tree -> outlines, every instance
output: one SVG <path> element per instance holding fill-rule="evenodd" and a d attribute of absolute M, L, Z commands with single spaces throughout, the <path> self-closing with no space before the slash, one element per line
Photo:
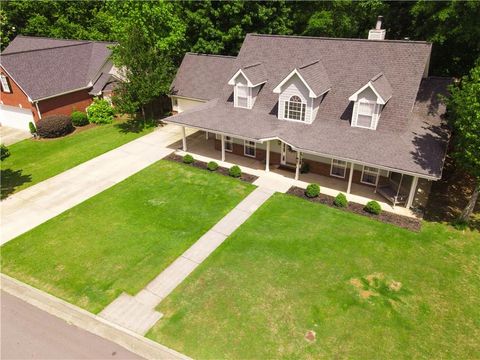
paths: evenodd
<path fill-rule="evenodd" d="M 459 84 L 450 87 L 451 95 L 448 101 L 448 107 L 451 114 L 451 120 L 453 128 L 454 151 L 453 154 L 457 164 L 475 179 L 475 185 L 473 193 L 467 205 L 460 215 L 459 221 L 467 222 L 474 209 L 479 196 L 480 184 L 480 57 L 476 65 L 470 72 L 469 76 L 464 76 Z"/>

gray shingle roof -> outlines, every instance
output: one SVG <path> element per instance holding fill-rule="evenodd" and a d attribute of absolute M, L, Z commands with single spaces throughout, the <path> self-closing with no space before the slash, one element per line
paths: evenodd
<path fill-rule="evenodd" d="M 386 103 L 393 95 L 393 90 L 385 75 L 382 73 L 380 73 L 370 80 L 375 89 L 379 94 Z"/>
<path fill-rule="evenodd" d="M 174 95 L 204 100 L 209 100 L 221 96 L 223 85 L 228 81 L 232 66 L 235 60 L 235 57 L 216 55 L 209 55 L 190 53 L 186 53 L 171 86 L 171 94 Z"/>
<path fill-rule="evenodd" d="M 260 84 L 265 82 L 268 80 L 267 77 L 267 73 L 263 64 L 261 63 L 254 63 L 256 64 L 248 65 L 241 68 L 243 72 L 251 82 L 254 85 Z"/>
<path fill-rule="evenodd" d="M 301 150 L 403 171 L 433 178 L 440 178 L 448 133 L 443 127 L 440 117 L 444 109 L 436 100 L 436 94 L 445 90 L 447 79 L 422 79 L 431 49 L 431 44 L 423 42 L 403 41 L 380 41 L 260 35 L 247 35 L 231 71 L 241 68 L 241 64 L 263 62 L 269 79 L 258 95 L 253 110 L 234 108 L 232 101 L 232 86 L 227 84 L 228 76 L 224 78 L 222 94 L 216 99 L 181 114 L 170 117 L 167 121 L 258 140 L 277 137 Z M 329 79 L 331 87 L 319 108 L 316 118 L 312 124 L 277 120 L 278 95 L 272 91 L 292 70 L 319 59 Z M 375 76 L 381 73 L 387 78 L 393 95 L 383 109 L 377 130 L 350 127 L 352 105 L 347 98 L 373 79 L 379 80 L 378 85 L 384 95 L 390 92 L 386 82 Z M 424 110 L 436 104 L 436 112 L 425 114 Z M 195 77 L 194 71 L 185 76 Z"/>
<path fill-rule="evenodd" d="M 111 53 L 109 47 L 115 43 L 73 40 L 65 40 L 17 36 L 2 53 L 0 63 L 13 79 L 27 94 L 32 100 L 36 100 L 74 90 L 88 87 L 91 82 Z"/>
<path fill-rule="evenodd" d="M 316 60 L 305 65 L 299 67 L 298 71 L 303 78 L 318 97 L 320 95 L 332 87 L 327 73 L 323 65 L 320 60 Z"/>

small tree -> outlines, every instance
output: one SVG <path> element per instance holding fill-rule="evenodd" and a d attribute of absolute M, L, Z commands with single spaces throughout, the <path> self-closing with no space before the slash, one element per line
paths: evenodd
<path fill-rule="evenodd" d="M 473 211 L 479 195 L 480 185 L 480 59 L 467 77 L 463 77 L 461 81 L 457 86 L 453 85 L 450 88 L 451 96 L 448 101 L 448 107 L 451 115 L 450 117 L 453 128 L 453 132 L 454 150 L 453 155 L 457 164 L 475 179 L 475 186 L 471 197 L 467 205 L 460 215 L 459 220 L 463 222 L 468 222 L 469 218 Z"/>

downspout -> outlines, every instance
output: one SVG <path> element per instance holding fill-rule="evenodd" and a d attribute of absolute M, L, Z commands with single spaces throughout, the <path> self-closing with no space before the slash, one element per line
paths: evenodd
<path fill-rule="evenodd" d="M 35 105 L 39 119 L 39 120 L 42 119 L 41 113 L 39 109 L 38 102 L 38 101 L 33 102 L 35 103 Z"/>

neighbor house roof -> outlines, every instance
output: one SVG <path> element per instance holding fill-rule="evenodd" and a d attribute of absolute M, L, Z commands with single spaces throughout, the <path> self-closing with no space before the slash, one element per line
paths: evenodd
<path fill-rule="evenodd" d="M 278 138 L 302 151 L 416 174 L 430 178 L 440 178 L 446 146 L 440 116 L 443 110 L 436 100 L 436 94 L 444 90 L 448 80 L 432 80 L 423 78 L 430 54 L 431 44 L 426 42 L 406 41 L 319 38 L 290 36 L 257 35 L 249 34 L 246 38 L 232 68 L 232 73 L 246 64 L 260 62 L 264 64 L 268 80 L 259 93 L 252 109 L 234 108 L 232 98 L 233 87 L 227 84 L 229 77 L 225 77 L 221 95 L 205 104 L 166 119 L 171 122 L 261 141 Z M 317 67 L 306 77 L 317 90 L 331 87 L 319 107 L 315 119 L 312 124 L 277 119 L 278 97 L 272 90 L 295 69 L 301 69 L 305 64 Z M 390 98 L 384 107 L 376 131 L 350 126 L 353 105 L 348 98 L 370 81 L 384 97 Z M 436 105 L 435 113 L 420 116 L 423 102 Z M 426 89 L 431 89 L 429 98 L 420 96 Z M 195 71 L 182 75 L 195 77 Z M 417 107 L 418 113 L 412 112 Z"/>
<path fill-rule="evenodd" d="M 235 57 L 218 55 L 208 55 L 192 53 L 187 53 L 184 58 L 178 70 L 171 87 L 171 94 L 173 95 L 203 100 L 209 100 L 221 96 L 224 83 L 228 81 L 232 66 L 235 61 Z"/>
<path fill-rule="evenodd" d="M 80 89 L 90 87 L 95 82 L 100 70 L 111 54 L 110 46 L 115 44 L 110 42 L 103 42 L 76 40 L 70 40 L 17 36 L 1 54 L 0 64 L 27 95 L 33 100 L 37 100 Z"/>

